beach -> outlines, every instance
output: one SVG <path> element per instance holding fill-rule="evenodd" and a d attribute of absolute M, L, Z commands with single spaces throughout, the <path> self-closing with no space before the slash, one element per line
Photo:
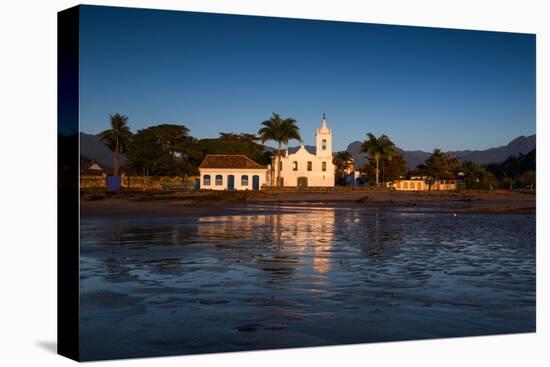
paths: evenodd
<path fill-rule="evenodd" d="M 317 346 L 341 344 L 535 332 L 536 287 L 535 246 L 536 224 L 534 195 L 504 192 L 411 193 L 389 192 L 280 192 L 156 193 L 124 193 L 107 197 L 82 198 L 80 227 L 80 304 L 81 358 L 85 360 Z"/>
<path fill-rule="evenodd" d="M 329 205 L 339 207 L 359 208 L 363 207 L 390 208 L 398 210 L 487 213 L 534 213 L 536 209 L 536 194 L 527 192 L 502 190 L 482 191 L 478 190 L 417 192 L 407 191 L 374 190 L 366 191 L 324 191 L 316 192 L 302 191 L 280 192 L 249 191 L 245 192 L 221 192 L 205 191 L 183 192 L 158 191 L 146 192 L 124 192 L 116 194 L 96 193 L 85 193 L 81 195 L 80 206 L 82 218 L 108 217 L 135 218 L 154 216 L 159 217 L 221 215 L 231 213 L 239 214 L 240 209 L 250 213 L 251 206 L 260 205 L 264 211 L 271 206 L 276 209 L 282 206 L 296 206 Z"/>

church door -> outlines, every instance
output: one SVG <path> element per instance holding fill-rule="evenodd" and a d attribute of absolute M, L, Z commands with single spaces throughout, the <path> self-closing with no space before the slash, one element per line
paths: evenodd
<path fill-rule="evenodd" d="M 307 177 L 298 177 L 298 182 L 297 180 L 298 186 L 299 187 L 306 187 L 308 186 Z"/>

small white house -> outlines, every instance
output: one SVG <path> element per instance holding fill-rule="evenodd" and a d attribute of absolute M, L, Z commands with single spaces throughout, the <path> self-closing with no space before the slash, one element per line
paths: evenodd
<path fill-rule="evenodd" d="M 332 142 L 332 130 L 327 127 L 325 116 L 323 115 L 322 123 L 321 127 L 316 130 L 316 144 L 315 151 L 310 152 L 303 144 L 295 153 L 289 154 L 287 149 L 282 156 L 280 161 L 275 152 L 273 159 L 273 179 L 276 180 L 277 172 L 277 165 L 279 165 L 282 186 L 301 187 L 335 187 L 335 167 L 333 163 Z"/>
<path fill-rule="evenodd" d="M 268 168 L 257 163 L 251 159 L 244 155 L 234 155 L 213 154 L 207 155 L 199 167 L 200 177 L 200 188 L 214 190 L 260 190 L 262 186 L 266 184 L 267 178 Z"/>

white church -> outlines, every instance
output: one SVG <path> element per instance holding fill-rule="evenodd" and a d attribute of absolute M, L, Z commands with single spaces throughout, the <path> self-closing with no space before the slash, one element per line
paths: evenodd
<path fill-rule="evenodd" d="M 277 174 L 277 167 L 279 166 L 281 182 L 284 187 L 335 187 L 335 166 L 332 161 L 333 160 L 332 145 L 332 129 L 328 128 L 325 116 L 323 113 L 322 126 L 316 130 L 316 145 L 314 151 L 310 151 L 303 145 L 294 153 L 289 154 L 288 148 L 283 153 L 280 161 L 275 153 L 272 162 L 273 171 L 272 184 L 275 185 Z"/>
<path fill-rule="evenodd" d="M 332 161 L 332 130 L 328 128 L 324 113 L 321 127 L 316 130 L 316 147 L 311 151 L 303 145 L 295 152 L 289 154 L 288 148 L 283 152 L 280 162 L 275 152 L 271 165 L 267 167 L 260 165 L 244 155 L 232 154 L 208 154 L 199 167 L 200 175 L 200 189 L 207 190 L 259 190 L 265 186 L 275 186 L 277 174 L 277 164 L 280 168 L 280 176 L 283 186 L 288 187 L 335 187 L 335 167 Z"/>

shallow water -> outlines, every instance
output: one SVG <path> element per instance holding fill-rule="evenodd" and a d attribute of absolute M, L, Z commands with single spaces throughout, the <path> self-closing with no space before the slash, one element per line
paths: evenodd
<path fill-rule="evenodd" d="M 234 215 L 192 218 L 152 218 L 136 220 L 88 219 L 81 221 L 81 355 L 84 360 L 263 349 L 524 332 L 535 332 L 535 216 L 531 214 L 507 214 L 503 215 L 403 212 L 389 210 L 320 207 L 268 209 L 253 208 L 254 212 Z"/>

